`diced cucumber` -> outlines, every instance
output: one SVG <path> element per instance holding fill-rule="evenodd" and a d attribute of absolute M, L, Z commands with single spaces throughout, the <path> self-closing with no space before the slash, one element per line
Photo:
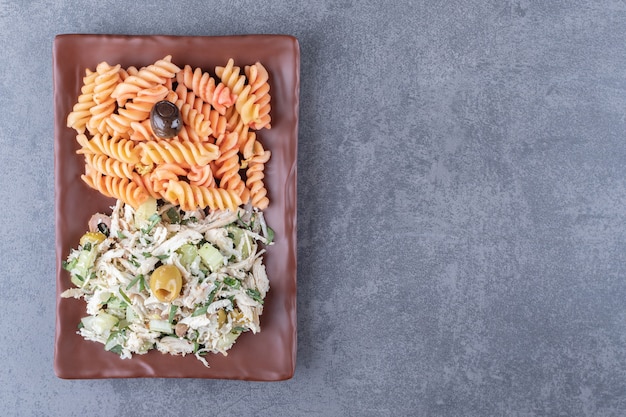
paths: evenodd
<path fill-rule="evenodd" d="M 135 313 L 134 309 L 130 306 L 129 305 L 126 309 L 126 321 L 129 323 L 135 323 L 139 318 L 137 314 Z"/>
<path fill-rule="evenodd" d="M 122 310 L 126 308 L 127 304 L 125 301 L 117 297 L 113 296 L 112 296 L 108 299 L 107 304 L 107 308 L 113 310 Z"/>
<path fill-rule="evenodd" d="M 180 247 L 176 252 L 180 255 L 180 261 L 183 266 L 188 267 L 195 260 L 198 255 L 198 249 L 195 245 L 191 244 L 185 244 Z"/>
<path fill-rule="evenodd" d="M 198 250 L 198 253 L 201 257 L 203 261 L 210 270 L 214 272 L 224 265 L 224 257 L 219 250 L 207 242 L 202 245 Z"/>
<path fill-rule="evenodd" d="M 95 333 L 100 335 L 104 334 L 112 329 L 118 322 L 118 318 L 110 314 L 104 312 L 100 312 L 95 316 L 91 316 L 83 317 L 81 321 L 83 325 L 86 329 L 91 330 Z"/>
<path fill-rule="evenodd" d="M 146 201 L 139 206 L 135 212 L 135 223 L 139 228 L 143 228 L 147 226 L 150 222 L 149 220 L 151 216 L 157 213 L 157 200 L 150 196 Z"/>
<path fill-rule="evenodd" d="M 83 286 L 85 281 L 88 278 L 97 256 L 97 247 L 93 246 L 90 250 L 82 250 L 79 255 L 78 259 L 74 267 L 71 272 L 71 280 L 73 284 L 79 287 Z"/>
<path fill-rule="evenodd" d="M 250 237 L 244 230 L 238 227 L 232 226 L 228 228 L 228 233 L 233 236 L 233 241 L 237 249 L 241 248 L 242 258 L 243 260 L 249 256 L 252 243 L 251 242 Z"/>
<path fill-rule="evenodd" d="M 125 340 L 124 335 L 120 332 L 112 332 L 105 344 L 104 349 L 107 351 L 111 351 L 116 349 L 113 349 L 119 346 L 120 350 Z M 120 352 L 115 352 L 118 353 Z"/>
<path fill-rule="evenodd" d="M 155 331 L 163 333 L 168 334 L 172 333 L 172 327 L 170 323 L 166 320 L 158 320 L 154 319 L 149 321 L 149 328 L 151 331 Z"/>

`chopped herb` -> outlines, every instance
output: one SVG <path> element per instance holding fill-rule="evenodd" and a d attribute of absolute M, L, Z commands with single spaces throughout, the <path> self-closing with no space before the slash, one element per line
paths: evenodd
<path fill-rule="evenodd" d="M 239 213 L 238 211 L 237 215 L 239 223 L 245 227 L 247 229 L 251 229 L 251 225 L 247 224 L 241 217 L 240 211 Z"/>
<path fill-rule="evenodd" d="M 210 303 L 208 303 L 203 306 L 198 308 L 192 313 L 192 317 L 195 317 L 206 314 Z"/>
<path fill-rule="evenodd" d="M 267 229 L 267 234 L 266 238 L 267 240 L 267 244 L 271 244 L 273 241 L 275 237 L 275 233 L 273 229 L 272 228 L 268 226 Z"/>
<path fill-rule="evenodd" d="M 173 320 L 178 307 L 177 305 L 172 304 L 170 308 L 170 310 L 168 318 L 168 321 L 171 325 L 173 322 Z"/>
<path fill-rule="evenodd" d="M 127 285 L 126 290 L 130 290 L 132 287 L 143 279 L 143 275 L 141 274 L 139 274 Z"/>
<path fill-rule="evenodd" d="M 170 255 L 168 254 L 164 254 L 162 255 L 156 255 L 155 257 L 159 259 L 159 260 L 163 260 L 167 259 Z"/>
<path fill-rule="evenodd" d="M 194 216 L 192 216 L 187 219 L 185 219 L 181 220 L 181 224 L 184 225 L 188 224 L 189 223 L 194 223 L 198 222 L 198 219 Z"/>
<path fill-rule="evenodd" d="M 76 279 L 77 278 L 79 281 L 83 282 L 86 280 L 79 274 L 76 274 L 74 275 Z"/>
<path fill-rule="evenodd" d="M 170 222 L 170 223 L 177 224 L 181 223 L 181 220 L 180 215 L 177 210 L 173 207 L 166 212 L 167 216 Z"/>
<path fill-rule="evenodd" d="M 150 233 L 155 226 L 161 221 L 161 216 L 156 213 L 155 213 L 148 218 L 149 223 L 145 229 L 141 229 L 142 233 L 146 234 Z"/>
<path fill-rule="evenodd" d="M 152 257 L 152 254 L 149 252 L 142 252 L 142 254 L 146 259 Z"/>
<path fill-rule="evenodd" d="M 217 293 L 221 288 L 221 286 L 217 286 L 214 290 L 212 290 L 208 297 L 207 305 L 212 303 Z"/>
<path fill-rule="evenodd" d="M 122 232 L 118 230 L 117 233 L 117 235 L 118 239 L 123 240 L 121 239 L 125 239 L 128 237 L 122 233 Z"/>
<path fill-rule="evenodd" d="M 131 300 L 129 298 L 121 288 L 119 290 L 120 294 L 125 301 L 129 304 L 132 304 Z"/>
<path fill-rule="evenodd" d="M 137 258 L 132 257 L 129 261 L 132 265 L 138 268 L 141 264 L 135 259 Z"/>
<path fill-rule="evenodd" d="M 78 261 L 78 258 L 74 258 L 71 262 L 63 261 L 62 264 L 63 269 L 70 271 L 75 267 Z"/>
<path fill-rule="evenodd" d="M 92 245 L 91 242 L 86 242 L 83 246 L 83 250 L 88 251 L 89 251 L 92 249 Z"/>
<path fill-rule="evenodd" d="M 264 302 L 260 295 L 259 291 L 256 289 L 247 289 L 246 291 L 249 296 L 253 299 L 261 304 Z"/>
<path fill-rule="evenodd" d="M 223 280 L 224 283 L 229 286 L 235 289 L 241 288 L 240 287 L 241 284 L 240 281 L 235 278 L 227 276 Z"/>
<path fill-rule="evenodd" d="M 139 291 L 144 291 L 146 287 L 146 284 L 144 276 L 141 274 L 140 274 L 139 287 Z"/>
<path fill-rule="evenodd" d="M 79 330 L 85 327 L 84 326 L 84 325 L 82 321 L 79 321 L 78 326 L 77 324 L 77 329 Z"/>
<path fill-rule="evenodd" d="M 238 327 L 234 327 L 232 330 L 233 333 L 238 333 L 248 331 L 249 329 L 245 327 L 237 326 Z"/>

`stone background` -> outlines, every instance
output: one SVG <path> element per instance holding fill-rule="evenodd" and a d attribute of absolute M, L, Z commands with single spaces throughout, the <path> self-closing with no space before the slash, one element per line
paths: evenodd
<path fill-rule="evenodd" d="M 626 4 L 622 1 L 359 1 L 267 1 L 87 2 L 70 0 L 26 1 L 1 0 L 0 5 L 0 108 L 0 193 L 4 201 L 0 226 L 0 319 L 0 399 L 5 415 L 104 416 L 204 415 L 223 416 L 626 416 L 626 179 Z M 55 35 L 63 33 L 210 35 L 281 33 L 297 36 L 301 50 L 301 97 L 298 170 L 298 362 L 293 380 L 275 383 L 209 380 L 60 380 L 52 369 L 55 312 L 53 180 L 52 44 Z"/>

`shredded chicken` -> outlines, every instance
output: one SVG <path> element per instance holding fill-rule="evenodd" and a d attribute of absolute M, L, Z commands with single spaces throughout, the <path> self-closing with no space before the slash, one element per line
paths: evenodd
<path fill-rule="evenodd" d="M 226 354 L 241 333 L 251 331 L 255 333 L 259 331 L 264 298 L 269 290 L 269 282 L 263 262 L 263 255 L 272 238 L 261 212 L 241 209 L 237 212 L 217 211 L 206 215 L 201 211 L 185 212 L 172 205 L 160 205 L 150 218 L 137 219 L 139 211 L 118 201 L 109 216 L 99 213 L 93 216 L 89 223 L 90 232 L 106 230 L 110 234 L 101 241 L 73 249 L 67 259 L 66 264 L 76 287 L 66 290 L 61 296 L 67 298 L 82 298 L 86 303 L 86 316 L 82 319 L 78 333 L 86 339 L 104 344 L 105 349 L 117 353 L 124 359 L 156 349 L 161 352 L 176 355 L 194 354 L 204 365 L 209 366 L 203 355 L 210 352 Z M 174 265 L 180 271 L 183 281 L 179 295 L 169 303 L 159 299 L 150 287 L 151 274 L 159 265 Z M 212 261 L 203 251 L 203 245 L 209 245 L 220 255 Z M 168 212 L 176 210 L 178 221 L 171 221 Z M 98 227 L 103 222 L 107 228 Z"/>

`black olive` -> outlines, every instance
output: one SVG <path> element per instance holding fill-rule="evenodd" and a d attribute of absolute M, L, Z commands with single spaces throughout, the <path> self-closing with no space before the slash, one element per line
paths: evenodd
<path fill-rule="evenodd" d="M 151 110 L 150 115 L 150 121 L 152 129 L 156 136 L 163 139 L 169 139 L 175 137 L 179 133 L 182 128 L 182 118 L 179 109 L 174 103 L 164 100 L 156 103 Z"/>
<path fill-rule="evenodd" d="M 100 222 L 102 223 L 98 223 L 97 227 L 99 231 L 108 237 L 110 232 L 108 226 L 104 223 Z"/>

